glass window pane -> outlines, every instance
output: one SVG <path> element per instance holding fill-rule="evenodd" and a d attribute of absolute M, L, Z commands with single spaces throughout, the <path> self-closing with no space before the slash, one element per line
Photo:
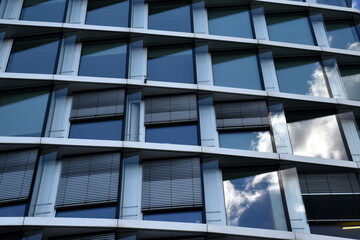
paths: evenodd
<path fill-rule="evenodd" d="M 178 222 L 197 223 L 201 223 L 203 222 L 202 217 L 202 211 L 181 211 L 177 212 L 173 212 L 159 213 L 155 213 L 147 214 L 149 213 L 144 213 L 143 218 L 143 220 L 160 221 Z"/>
<path fill-rule="evenodd" d="M 356 29 L 352 21 L 326 21 L 325 26 L 326 24 L 326 28 L 328 40 L 330 47 L 344 49 L 359 51 L 360 51 L 360 42 L 358 34 Z"/>
<path fill-rule="evenodd" d="M 258 62 L 257 55 L 252 53 L 237 53 L 233 54 L 212 54 L 212 61 L 214 84 L 220 86 L 242 88 L 263 90 L 261 76 L 259 70 L 259 66 Z"/>
<path fill-rule="evenodd" d="M 46 36 L 41 38 L 31 38 L 15 39 L 13 45 L 7 66 L 6 72 L 31 73 L 54 74 L 56 70 L 56 66 L 60 42 L 58 37 L 47 38 Z"/>
<path fill-rule="evenodd" d="M 347 153 L 337 121 L 336 115 L 324 116 L 320 116 L 309 117 L 309 114 L 299 112 L 296 116 L 286 112 L 287 123 L 293 152 L 296 155 L 314 157 L 326 158 L 342 160 L 349 160 Z"/>
<path fill-rule="evenodd" d="M 236 226 L 258 228 L 268 229 L 287 230 L 279 183 L 277 172 L 272 172 L 255 175 L 250 175 L 251 173 L 232 170 L 223 169 L 223 183 L 226 209 L 227 219 L 227 224 L 231 226 Z"/>
<path fill-rule="evenodd" d="M 115 41 L 110 42 L 88 43 L 83 43 L 78 76 L 79 75 L 84 76 L 105 77 L 125 78 L 126 72 L 127 44 L 123 42 Z"/>
<path fill-rule="evenodd" d="M 281 93 L 282 92 L 300 94 L 321 97 L 329 97 L 329 94 L 325 78 L 323 69 L 319 61 L 311 60 L 299 60 L 279 59 L 275 61 L 276 72 Z"/>
<path fill-rule="evenodd" d="M 340 67 L 340 71 L 342 79 L 348 99 L 358 101 L 360 101 L 360 66 L 356 67 L 351 67 L 353 68 L 344 67 Z"/>
<path fill-rule="evenodd" d="M 209 29 L 210 34 L 227 36 L 247 38 L 254 38 L 251 20 L 249 10 L 245 8 L 233 8 L 229 9 L 208 9 Z"/>
<path fill-rule="evenodd" d="M 346 0 L 317 0 L 317 3 L 322 4 L 331 5 L 335 6 L 348 7 Z"/>
<path fill-rule="evenodd" d="M 192 32 L 191 15 L 191 9 L 189 1 L 181 1 L 177 2 L 168 2 L 164 3 L 160 2 L 149 2 L 149 9 L 148 28 L 151 29 L 172 31 L 187 32 Z"/>
<path fill-rule="evenodd" d="M 311 233 L 313 234 L 326 235 L 334 236 L 338 237 L 345 238 L 359 239 L 360 233 L 360 228 L 358 229 L 344 230 L 343 227 L 359 226 L 360 222 L 352 222 L 351 220 L 347 222 L 336 222 L 330 223 L 332 222 L 324 223 L 318 223 L 314 222 L 310 224 Z M 349 204 L 353 205 L 355 203 L 353 202 Z M 333 209 L 329 210 L 333 212 Z"/>
<path fill-rule="evenodd" d="M 270 40 L 275 41 L 287 42 L 292 43 L 312 45 L 316 45 L 314 40 L 312 31 L 309 20 L 307 15 L 303 14 L 298 15 L 298 14 L 287 15 L 285 14 L 268 14 L 266 18 L 268 30 Z"/>
<path fill-rule="evenodd" d="M 30 91 L 28 92 L 20 92 L 8 94 L 4 94 L 4 93 L 0 95 L 0 135 L 5 136 L 18 136 L 39 137 L 41 136 L 44 122 L 48 99 L 49 95 L 48 91 Z"/>
<path fill-rule="evenodd" d="M 57 211 L 56 216 L 57 217 L 67 217 L 74 218 L 72 217 L 79 218 L 100 218 L 115 219 L 116 217 L 116 206 L 110 206 L 106 207 L 89 208 L 81 209 L 74 209 L 62 211 Z"/>
<path fill-rule="evenodd" d="M 86 24 L 99 25 L 111 26 L 124 27 L 128 27 L 129 17 L 129 0 L 90 0 L 88 3 L 86 20 Z"/>
<path fill-rule="evenodd" d="M 264 152 L 273 152 L 270 131 L 258 131 L 254 130 L 254 131 L 248 130 L 250 131 L 227 132 L 223 132 L 219 134 L 220 147 L 225 148 L 229 148 L 247 150 L 257 151 Z"/>
<path fill-rule="evenodd" d="M 22 217 L 26 215 L 27 204 L 18 204 L 16 205 L 10 205 L 0 206 L 0 217 Z"/>
<path fill-rule="evenodd" d="M 25 0 L 21 11 L 20 20 L 40 21 L 55 22 L 64 22 L 65 15 L 65 11 L 67 4 L 67 0 Z"/>
<path fill-rule="evenodd" d="M 122 140 L 122 130 L 123 122 L 120 118 L 115 120 L 99 120 L 83 122 L 72 122 L 70 131 L 69 138 L 94 139 L 107 140 Z"/>
<path fill-rule="evenodd" d="M 186 47 L 173 47 L 169 48 L 153 48 L 148 50 L 148 80 L 161 81 L 173 82 L 188 83 L 195 83 L 193 55 L 193 49 Z"/>
<path fill-rule="evenodd" d="M 177 144 L 192 145 L 198 145 L 198 128 L 196 124 L 191 125 L 177 125 L 173 126 L 153 127 L 146 127 L 146 142 L 165 143 Z"/>

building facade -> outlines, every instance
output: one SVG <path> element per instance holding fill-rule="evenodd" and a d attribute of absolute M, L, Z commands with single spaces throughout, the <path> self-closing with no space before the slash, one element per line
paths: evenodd
<path fill-rule="evenodd" d="M 312 240 L 352 238 L 360 240 L 360 21 L 359 1 L 350 0 L 73 0 L 0 0 L 0 240 L 70 240 L 215 239 L 244 240 L 251 239 Z"/>

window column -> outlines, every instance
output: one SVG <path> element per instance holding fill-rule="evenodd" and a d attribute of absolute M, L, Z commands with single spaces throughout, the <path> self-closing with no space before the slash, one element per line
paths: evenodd
<path fill-rule="evenodd" d="M 23 3 L 24 0 L 4 0 L 1 2 L 0 9 L 1 13 L 0 11 L 1 16 L 0 17 L 3 19 L 15 20 L 19 19 Z"/>
<path fill-rule="evenodd" d="M 66 18 L 66 22 L 70 23 L 79 24 L 84 24 L 85 22 L 86 15 L 86 11 L 88 0 L 69 0 L 68 5 L 67 15 Z"/>
<path fill-rule="evenodd" d="M 252 4 L 251 9 L 252 16 L 252 20 L 254 24 L 255 35 L 256 39 L 261 40 L 269 40 L 269 38 L 266 21 L 264 10 L 265 9 L 261 6 L 254 4 Z"/>
<path fill-rule="evenodd" d="M 260 52 L 259 56 L 260 60 L 260 64 L 263 78 L 264 86 L 266 91 L 275 92 L 279 92 L 279 88 L 277 78 L 274 61 L 272 53 L 269 49 L 264 51 Z"/>
<path fill-rule="evenodd" d="M 326 32 L 325 28 L 324 21 L 323 17 L 321 13 L 314 13 L 310 15 L 310 19 L 311 23 L 314 33 L 316 41 L 318 46 L 323 47 L 329 47 L 328 41 L 327 39 Z"/>
<path fill-rule="evenodd" d="M 210 96 L 199 97 L 199 111 L 201 138 L 201 146 L 212 147 L 217 147 L 219 146 L 219 142 L 217 133 L 216 128 L 216 122 L 215 109 L 213 103 L 213 98 Z"/>

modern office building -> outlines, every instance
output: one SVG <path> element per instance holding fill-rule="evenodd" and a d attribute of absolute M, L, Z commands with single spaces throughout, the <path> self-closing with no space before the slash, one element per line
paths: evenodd
<path fill-rule="evenodd" d="M 138 240 L 149 239 L 198 240 L 213 239 L 242 240 L 334 240 L 345 238 L 360 239 L 360 18 L 359 1 L 350 0 L 10 0 L 0 0 L 0 240 Z"/>

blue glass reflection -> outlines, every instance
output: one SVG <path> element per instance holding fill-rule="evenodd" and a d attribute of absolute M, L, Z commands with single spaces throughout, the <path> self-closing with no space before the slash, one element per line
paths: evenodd
<path fill-rule="evenodd" d="M 191 10 L 189 1 L 175 2 L 169 2 L 169 1 L 165 3 L 159 2 L 149 2 L 149 9 L 148 28 L 151 29 L 172 31 L 187 32 L 192 32 L 191 19 Z"/>
<path fill-rule="evenodd" d="M 269 131 L 242 131 L 238 132 L 225 132 L 219 133 L 220 147 L 225 148 L 248 150 L 264 152 L 273 152 L 270 133 Z"/>
<path fill-rule="evenodd" d="M 146 142 L 163 143 L 179 144 L 190 145 L 198 145 L 198 128 L 196 124 L 192 125 L 176 125 L 172 126 L 154 127 L 146 127 Z"/>
<path fill-rule="evenodd" d="M 122 128 L 123 122 L 120 118 L 115 120 L 98 120 L 87 122 L 72 122 L 70 131 L 69 138 L 94 139 L 105 140 L 122 140 Z"/>
<path fill-rule="evenodd" d="M 116 206 L 111 206 L 107 207 L 89 208 L 84 209 L 80 209 L 61 211 L 57 211 L 56 216 L 57 217 L 67 217 L 86 218 L 98 218 L 115 219 L 116 217 Z"/>
<path fill-rule="evenodd" d="M 235 226 L 270 229 L 285 230 L 287 229 L 281 196 L 277 172 L 273 172 L 256 175 L 253 176 L 241 177 L 241 174 L 247 174 L 239 172 L 238 174 L 234 173 L 227 174 L 225 169 L 223 175 L 230 177 L 223 182 L 228 225 Z"/>
<path fill-rule="evenodd" d="M 167 49 L 160 48 L 156 49 L 149 49 L 148 54 L 148 79 L 158 81 L 176 82 L 183 83 L 195 83 L 194 68 L 193 57 L 193 53 L 192 49 L 184 47 L 172 47 Z"/>
<path fill-rule="evenodd" d="M 48 91 L 34 91 L 30 92 L 21 92 L 9 94 L 4 94 L 0 95 L 0 136 L 16 136 L 39 137 L 41 136 L 44 122 L 48 99 L 49 95 Z"/>
<path fill-rule="evenodd" d="M 202 217 L 202 211 L 186 211 L 182 212 L 171 212 L 152 214 L 146 214 L 146 212 L 143 216 L 143 220 L 160 221 L 178 222 L 197 223 L 201 223 L 203 222 Z"/>
<path fill-rule="evenodd" d="M 360 69 L 359 67 L 349 68 L 341 68 L 340 66 L 340 70 L 342 79 L 347 95 L 348 99 L 358 101 L 360 101 L 360 93 L 359 95 L 360 89 Z"/>
<path fill-rule="evenodd" d="M 209 29 L 210 34 L 227 36 L 247 38 L 254 38 L 253 33 L 252 24 L 250 14 L 248 9 L 242 8 L 233 8 L 229 9 L 208 9 Z"/>
<path fill-rule="evenodd" d="M 331 5 L 335 6 L 348 7 L 347 0 L 317 0 L 317 3 L 322 4 Z"/>
<path fill-rule="evenodd" d="M 328 40 L 330 47 L 344 49 L 352 50 L 356 51 L 360 51 L 360 42 L 358 34 L 353 22 L 351 21 L 329 21 L 327 22 L 326 23 L 326 28 Z"/>
<path fill-rule="evenodd" d="M 279 41 L 292 43 L 312 45 L 316 45 L 314 40 L 312 31 L 309 20 L 307 15 L 303 14 L 300 15 L 296 14 L 289 15 L 281 14 L 268 14 L 266 18 L 268 29 L 269 36 L 270 40 L 275 41 Z"/>
<path fill-rule="evenodd" d="M 15 39 L 11 52 L 6 70 L 7 72 L 28 73 L 54 74 L 56 70 L 56 64 L 60 43 L 59 38 L 48 38 L 44 37 L 42 38 L 33 38 Z"/>
<path fill-rule="evenodd" d="M 0 206 L 0 217 L 21 217 L 25 216 L 26 213 L 25 213 L 27 206 L 27 204 L 13 204 L 15 205 L 10 205 Z"/>
<path fill-rule="evenodd" d="M 79 75 L 83 76 L 106 77 L 121 78 L 125 78 L 126 72 L 126 61 L 127 45 L 123 42 L 118 42 L 114 41 L 105 43 L 104 42 L 94 43 L 84 43 L 83 45 L 79 69 Z"/>
<path fill-rule="evenodd" d="M 309 60 L 291 60 L 285 59 L 283 60 L 275 60 L 276 72 L 278 80 L 280 91 L 283 92 L 299 94 L 321 97 L 329 97 L 329 93 L 327 87 L 323 69 L 319 61 Z"/>
<path fill-rule="evenodd" d="M 67 4 L 67 0 L 41 0 L 43 1 L 35 0 L 25 0 L 22 9 L 20 17 L 21 20 L 39 21 L 56 22 L 63 22 L 65 18 L 65 11 Z"/>
<path fill-rule="evenodd" d="M 99 25 L 111 26 L 124 27 L 128 27 L 129 17 L 129 0 L 89 0 L 88 3 L 86 20 L 86 24 Z"/>
<path fill-rule="evenodd" d="M 213 54 L 212 59 L 213 74 L 214 84 L 218 86 L 232 87 L 241 88 L 263 90 L 262 82 L 259 70 L 257 55 L 252 53 L 240 53 L 238 54 Z"/>

